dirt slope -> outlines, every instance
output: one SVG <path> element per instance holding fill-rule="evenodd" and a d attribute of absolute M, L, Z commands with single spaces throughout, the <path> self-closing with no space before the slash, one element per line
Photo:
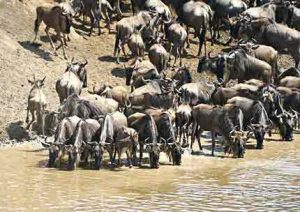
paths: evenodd
<path fill-rule="evenodd" d="M 33 25 L 35 17 L 35 7 L 45 5 L 55 5 L 54 1 L 48 0 L 23 0 L 23 2 L 16 0 L 0 0 L 0 84 L 1 88 L 0 97 L 0 142 L 15 139 L 20 140 L 29 138 L 29 134 L 23 127 L 26 116 L 27 98 L 30 88 L 30 84 L 26 81 L 35 75 L 37 79 L 46 76 L 46 82 L 44 90 L 48 101 L 48 109 L 54 109 L 58 107 L 58 98 L 55 89 L 55 83 L 58 78 L 64 71 L 66 67 L 67 61 L 63 59 L 61 49 L 58 51 L 59 57 L 51 55 L 52 50 L 44 31 L 43 23 L 40 28 L 40 33 L 41 37 L 40 46 L 33 46 L 30 42 L 33 38 Z M 73 56 L 78 59 L 87 58 L 89 62 L 87 67 L 88 71 L 88 84 L 89 88 L 96 84 L 108 83 L 112 85 L 125 85 L 123 66 L 115 64 L 112 57 L 114 40 L 114 34 L 108 34 L 107 29 L 102 29 L 102 36 L 95 35 L 87 37 L 87 28 L 82 26 L 79 22 L 75 22 L 71 35 L 71 41 L 66 51 L 70 60 Z M 197 51 L 197 43 L 192 40 L 192 48 L 188 50 L 189 53 L 184 63 L 190 66 L 192 70 L 196 70 L 198 58 L 193 56 Z M 214 54 L 220 52 L 223 47 L 215 45 L 213 50 Z M 198 74 L 193 73 L 193 76 L 199 78 Z M 286 66 L 290 60 L 284 60 Z M 115 29 L 113 24 L 112 29 Z"/>

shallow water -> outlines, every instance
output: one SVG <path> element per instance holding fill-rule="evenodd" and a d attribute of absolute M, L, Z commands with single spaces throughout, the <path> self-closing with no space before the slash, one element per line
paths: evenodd
<path fill-rule="evenodd" d="M 276 211 L 288 210 L 300 211 L 300 138 L 298 134 L 293 142 L 267 141 L 264 150 L 247 149 L 245 159 L 235 159 L 218 157 L 185 155 L 181 166 L 170 166 L 165 157 L 162 166 L 157 170 L 122 167 L 113 171 L 106 169 L 98 171 L 78 169 L 74 171 L 64 171 L 46 168 L 47 158 L 47 151 L 25 147 L 0 151 L 0 211 L 30 211 L 34 210 L 45 211 L 63 210 L 82 211 L 100 211 L 112 210 L 133 211 L 145 209 L 149 210 L 172 211 L 184 210 L 195 211 L 257 211 L 261 210 Z"/>

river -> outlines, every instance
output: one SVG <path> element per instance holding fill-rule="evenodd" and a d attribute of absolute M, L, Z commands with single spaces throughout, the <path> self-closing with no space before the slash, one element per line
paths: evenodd
<path fill-rule="evenodd" d="M 164 157 L 160 169 L 135 168 L 131 169 L 124 167 L 113 170 L 103 169 L 99 171 L 78 169 L 74 171 L 66 171 L 46 168 L 47 158 L 47 150 L 33 148 L 29 145 L 4 150 L 0 150 L 0 211 L 30 211 L 34 210 L 43 211 L 106 211 L 110 210 L 135 211 L 140 210 L 183 211 L 267 211 L 300 211 L 300 138 L 298 134 L 293 142 L 266 141 L 264 150 L 247 149 L 244 159 L 238 159 L 219 157 L 213 157 L 201 155 L 184 155 L 182 166 L 171 166 Z"/>

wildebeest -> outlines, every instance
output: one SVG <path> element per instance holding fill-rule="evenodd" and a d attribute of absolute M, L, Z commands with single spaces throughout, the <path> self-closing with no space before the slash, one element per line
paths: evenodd
<path fill-rule="evenodd" d="M 295 88 L 300 89 L 300 77 L 287 76 L 285 77 L 284 78 L 280 80 L 279 85 L 280 86 L 292 88 Z"/>
<path fill-rule="evenodd" d="M 269 46 L 257 44 L 255 44 L 251 42 L 246 42 L 248 43 L 242 43 L 238 44 L 238 46 L 243 48 L 247 53 L 248 54 L 255 57 L 256 58 L 266 62 L 270 65 L 272 66 L 273 74 L 274 76 L 272 77 L 277 77 L 278 75 L 278 62 L 277 64 L 278 56 L 278 52 L 273 48 Z"/>
<path fill-rule="evenodd" d="M 172 114 L 168 111 L 156 109 L 150 109 L 145 111 L 146 114 L 150 114 L 152 116 L 156 123 L 159 137 L 159 140 L 162 144 L 162 151 L 166 152 L 167 155 L 169 155 L 169 159 L 173 161 L 173 165 L 180 165 L 181 163 L 181 148 L 176 141 L 175 132 L 173 127 Z"/>
<path fill-rule="evenodd" d="M 222 135 L 225 140 L 226 144 L 225 152 L 232 150 L 235 157 L 243 157 L 245 152 L 244 141 L 244 132 L 235 130 L 235 127 L 229 117 L 227 112 L 222 107 L 218 106 L 213 106 L 204 104 L 200 104 L 192 108 L 193 128 L 191 146 L 191 150 L 194 143 L 196 136 L 197 138 L 200 150 L 202 150 L 200 139 L 200 135 L 203 130 L 211 131 L 212 135 L 212 154 L 214 157 L 215 141 L 215 133 Z"/>
<path fill-rule="evenodd" d="M 99 88 L 93 87 L 93 91 L 90 93 L 93 93 L 102 96 L 106 98 L 111 98 L 118 102 L 120 107 L 123 107 L 129 104 L 128 101 L 128 99 L 129 95 L 126 87 L 122 86 L 115 86 L 113 87 L 108 85 L 104 85 Z"/>
<path fill-rule="evenodd" d="M 117 63 L 119 63 L 119 55 L 121 48 L 122 50 L 124 55 L 126 55 L 124 46 L 128 41 L 130 37 L 134 32 L 135 30 L 140 29 L 145 26 L 150 24 L 151 19 L 156 15 L 151 12 L 145 11 L 141 11 L 136 15 L 131 17 L 127 17 L 120 20 L 116 25 L 116 34 L 114 50 L 114 55 L 117 59 Z"/>
<path fill-rule="evenodd" d="M 263 61 L 246 54 L 242 49 L 238 49 L 230 52 L 229 54 L 219 55 L 215 57 L 212 57 L 208 60 L 200 60 L 197 71 L 199 72 L 206 71 L 208 67 L 208 69 L 214 73 L 217 77 L 219 81 L 225 84 L 231 79 L 238 79 L 238 82 L 243 82 L 244 80 L 248 80 L 253 78 L 262 80 L 265 82 L 270 82 L 272 79 L 272 67 L 267 63 Z"/>
<path fill-rule="evenodd" d="M 91 35 L 94 27 L 97 26 L 98 28 L 98 33 L 100 36 L 101 32 L 100 25 L 100 21 L 102 17 L 102 13 L 101 15 L 102 9 L 106 8 L 105 9 L 104 14 L 106 16 L 107 26 L 110 33 L 110 20 L 107 14 L 107 9 L 108 9 L 112 12 L 113 10 L 110 4 L 107 0 L 102 0 L 98 1 L 92 0 L 81 0 L 82 7 L 81 12 L 84 16 L 88 16 L 90 19 L 91 26 L 89 34 L 90 37 Z"/>
<path fill-rule="evenodd" d="M 126 85 L 131 85 L 132 90 L 133 92 L 133 88 L 137 88 L 143 86 L 141 85 L 145 85 L 145 80 L 161 79 L 159 73 L 156 68 L 149 60 L 145 60 L 137 59 L 131 67 L 127 68 L 126 69 Z"/>
<path fill-rule="evenodd" d="M 177 82 L 176 87 L 179 88 L 183 85 L 187 83 L 191 83 L 192 81 L 192 76 L 190 71 L 188 67 L 182 66 L 184 67 L 180 67 L 175 71 L 176 73 L 172 76 L 172 80 Z"/>
<path fill-rule="evenodd" d="M 189 131 L 189 127 L 192 122 L 192 109 L 190 105 L 188 104 L 182 104 L 180 105 L 179 105 L 176 111 L 175 123 L 176 129 L 176 133 L 178 137 L 179 134 L 179 143 L 181 143 L 182 139 L 182 134 L 183 136 L 183 141 L 182 146 L 184 147 L 188 145 Z"/>
<path fill-rule="evenodd" d="M 259 42 L 259 43 L 271 46 L 278 51 L 282 50 L 286 50 L 293 58 L 295 62 L 295 67 L 299 67 L 298 66 L 300 59 L 300 45 L 299 41 L 300 37 L 300 32 L 294 29 L 292 29 L 284 25 L 273 22 L 268 19 L 264 18 L 260 18 L 260 19 L 244 21 L 241 25 L 239 29 L 239 36 L 244 38 L 249 39 L 253 38 Z M 281 42 L 285 40 L 287 42 Z"/>
<path fill-rule="evenodd" d="M 289 5 L 288 8 L 289 12 L 287 21 L 287 25 L 292 28 L 294 28 L 298 30 L 300 30 L 300 8 L 297 8 L 297 7 L 293 5 Z"/>
<path fill-rule="evenodd" d="M 103 145 L 108 152 L 110 157 L 111 165 L 113 165 L 115 157 L 115 155 L 113 155 L 115 151 L 115 147 L 117 135 L 119 131 L 121 131 L 123 127 L 127 127 L 127 119 L 125 115 L 119 112 L 113 112 L 115 113 L 107 114 L 104 118 L 104 120 L 101 128 L 101 132 L 99 142 L 100 140 L 101 145 Z"/>
<path fill-rule="evenodd" d="M 65 117 L 73 116 L 75 115 L 81 118 L 98 118 L 99 115 L 101 115 L 105 114 L 105 111 L 103 111 L 94 104 L 86 100 L 82 99 L 76 94 L 73 94 L 69 96 L 68 97 L 59 108 L 59 119 L 61 120 Z"/>
<path fill-rule="evenodd" d="M 145 45 L 141 35 L 141 31 L 137 30 L 135 30 L 131 35 L 129 38 L 128 43 L 128 47 L 130 50 L 132 54 L 132 57 L 140 57 L 144 58 Z"/>
<path fill-rule="evenodd" d="M 176 65 L 176 61 L 179 55 L 180 63 L 180 67 L 182 64 L 182 56 L 184 48 L 184 46 L 188 38 L 187 36 L 188 36 L 186 31 L 180 24 L 173 20 L 171 20 L 169 21 L 164 23 L 166 38 L 168 39 L 169 43 L 169 53 L 173 52 L 172 53 L 175 57 L 174 63 L 173 67 L 174 66 Z M 174 44 L 173 45 L 173 46 L 170 45 Z"/>
<path fill-rule="evenodd" d="M 149 10 L 157 12 L 158 14 L 166 20 L 170 20 L 172 17 L 171 11 L 170 10 L 168 6 L 164 4 L 161 0 L 131 0 L 133 14 L 135 14 L 140 11 L 143 10 Z"/>
<path fill-rule="evenodd" d="M 138 143 L 139 139 L 138 134 L 135 129 L 127 127 L 123 127 L 122 129 L 117 135 L 115 146 L 115 151 L 117 152 L 118 156 L 118 164 L 120 167 L 121 163 L 121 154 L 123 149 L 125 149 L 126 154 L 130 169 L 132 166 L 132 160 L 133 152 L 136 148 L 138 145 Z"/>
<path fill-rule="evenodd" d="M 139 134 L 140 155 L 139 160 L 141 165 L 142 161 L 144 148 L 145 145 L 145 150 L 149 153 L 150 167 L 153 168 L 159 168 L 159 164 L 160 148 L 161 144 L 158 141 L 158 134 L 157 127 L 153 118 L 151 115 L 137 113 L 132 115 L 128 118 L 128 125 L 136 130 Z"/>
<path fill-rule="evenodd" d="M 74 132 L 78 122 L 82 119 L 76 116 L 71 116 L 61 120 L 61 121 L 58 125 L 55 131 L 54 142 L 52 143 L 45 143 L 45 145 L 49 147 L 49 156 L 48 167 L 54 167 L 54 166 L 56 162 L 57 158 L 61 159 L 63 155 L 61 151 L 62 146 L 70 139 Z"/>
<path fill-rule="evenodd" d="M 209 83 L 205 81 L 200 81 L 196 83 L 188 83 L 181 86 L 179 90 L 179 94 L 181 98 L 181 101 L 184 102 L 188 103 L 194 106 L 200 103 L 209 103 L 211 98 L 212 93 L 214 92 L 215 88 L 214 84 Z"/>
<path fill-rule="evenodd" d="M 31 125 L 35 120 L 35 114 L 37 117 L 38 123 L 43 135 L 45 135 L 44 128 L 44 113 L 47 104 L 45 95 L 44 94 L 42 88 L 44 85 L 45 77 L 41 80 L 36 80 L 34 76 L 33 81 L 29 80 L 28 81 L 32 86 L 28 96 L 28 102 L 27 111 L 26 122 L 27 124 L 26 129 L 29 129 Z M 31 113 L 32 119 L 29 123 L 29 112 Z"/>
<path fill-rule="evenodd" d="M 244 117 L 244 127 L 248 127 L 254 134 L 257 141 L 257 145 L 256 148 L 258 149 L 262 149 L 263 147 L 263 143 L 265 134 L 268 129 L 269 129 L 270 125 L 270 121 L 266 111 L 263 105 L 260 101 L 256 101 L 249 99 L 245 97 L 234 97 L 230 99 L 226 102 L 237 106 L 243 111 Z"/>
<path fill-rule="evenodd" d="M 77 62 L 73 62 L 74 57 L 71 62 L 67 67 L 64 74 L 63 74 L 61 78 L 56 81 L 56 90 L 58 94 L 60 102 L 61 104 L 69 95 L 74 94 L 80 95 L 81 93 L 82 88 L 86 88 L 87 86 L 87 72 L 85 67 L 88 63 L 87 59 L 84 63 Z"/>
<path fill-rule="evenodd" d="M 71 14 L 68 13 L 64 11 L 64 9 L 59 6 L 55 6 L 51 8 L 45 7 L 37 7 L 36 9 L 37 17 L 36 15 L 35 25 L 34 29 L 35 35 L 33 42 L 33 43 L 36 41 L 39 29 L 41 22 L 44 22 L 46 26 L 45 31 L 50 41 L 51 45 L 54 50 L 54 51 L 56 55 L 56 48 L 49 33 L 50 28 L 54 29 L 56 33 L 57 39 L 61 42 L 61 46 L 63 51 L 64 58 L 67 59 L 67 56 L 65 52 L 64 46 L 67 45 L 66 40 L 65 34 L 69 34 L 71 26 L 72 20 Z M 63 41 L 62 39 L 63 36 Z"/>
<path fill-rule="evenodd" d="M 70 169 L 75 169 L 78 164 L 83 152 L 84 148 L 86 148 L 88 144 L 92 144 L 90 143 L 99 139 L 100 129 L 101 124 L 97 121 L 99 120 L 90 119 L 86 119 L 84 120 L 80 120 L 77 124 L 75 130 L 70 138 L 65 144 L 65 147 L 67 147 L 69 156 L 68 167 Z M 98 157 L 96 157 L 95 160 L 95 169 L 99 169 L 101 164 Z M 85 165 L 87 165 L 88 159 L 88 155 L 84 155 Z"/>
<path fill-rule="evenodd" d="M 59 122 L 58 121 L 58 113 L 55 111 L 51 111 L 45 110 L 44 113 L 44 118 L 45 122 L 44 127 L 45 131 L 45 135 L 50 136 L 54 134 L 55 132 L 55 130 Z"/>
<path fill-rule="evenodd" d="M 155 65 L 159 73 L 167 69 L 168 62 L 170 57 L 168 53 L 162 44 L 163 43 L 159 40 L 161 39 L 159 37 L 156 42 L 150 47 L 148 57 L 149 55 L 149 61 L 150 59 L 151 63 Z"/>
<path fill-rule="evenodd" d="M 90 94 L 88 94 L 84 96 L 81 98 L 87 101 L 95 106 L 102 111 L 103 114 L 112 113 L 120 109 L 120 106 L 118 102 L 112 98 L 106 98 L 102 96 Z"/>
<path fill-rule="evenodd" d="M 176 95 L 174 92 L 170 91 L 169 92 L 165 92 L 161 94 L 146 93 L 137 95 L 130 95 L 129 100 L 132 106 L 140 106 L 145 108 L 150 107 L 160 108 L 167 109 L 171 108 L 176 106 Z"/>
<path fill-rule="evenodd" d="M 210 7 L 210 6 L 203 2 L 199 1 L 192 1 L 194 0 L 188 1 L 167 0 L 166 2 L 171 5 L 172 5 L 176 12 L 178 16 L 178 21 L 185 24 L 189 27 L 193 27 L 195 31 L 195 36 L 197 36 L 199 40 L 199 47 L 198 54 L 196 55 L 200 56 L 202 47 L 204 43 L 205 54 L 206 56 L 206 32 L 209 27 L 211 34 L 211 38 L 212 36 L 212 28 L 211 30 L 212 24 L 213 12 Z M 188 32 L 187 30 L 187 34 L 189 34 Z"/>
<path fill-rule="evenodd" d="M 247 9 L 247 7 L 246 3 L 241 0 L 210 0 L 208 1 L 207 1 L 214 13 L 215 29 L 218 33 L 218 38 L 219 36 L 219 25 L 222 19 L 225 20 L 227 20 L 227 22 L 231 22 L 229 21 L 229 17 L 237 16 L 238 15 Z M 215 31 L 214 34 L 213 39 L 215 39 L 216 33 Z"/>

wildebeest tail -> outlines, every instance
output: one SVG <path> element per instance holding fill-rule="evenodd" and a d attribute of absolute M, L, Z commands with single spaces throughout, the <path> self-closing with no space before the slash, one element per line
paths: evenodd
<path fill-rule="evenodd" d="M 114 48 L 114 56 L 116 56 L 117 49 L 119 48 L 120 40 L 120 32 L 117 24 L 116 29 L 115 43 Z"/>

